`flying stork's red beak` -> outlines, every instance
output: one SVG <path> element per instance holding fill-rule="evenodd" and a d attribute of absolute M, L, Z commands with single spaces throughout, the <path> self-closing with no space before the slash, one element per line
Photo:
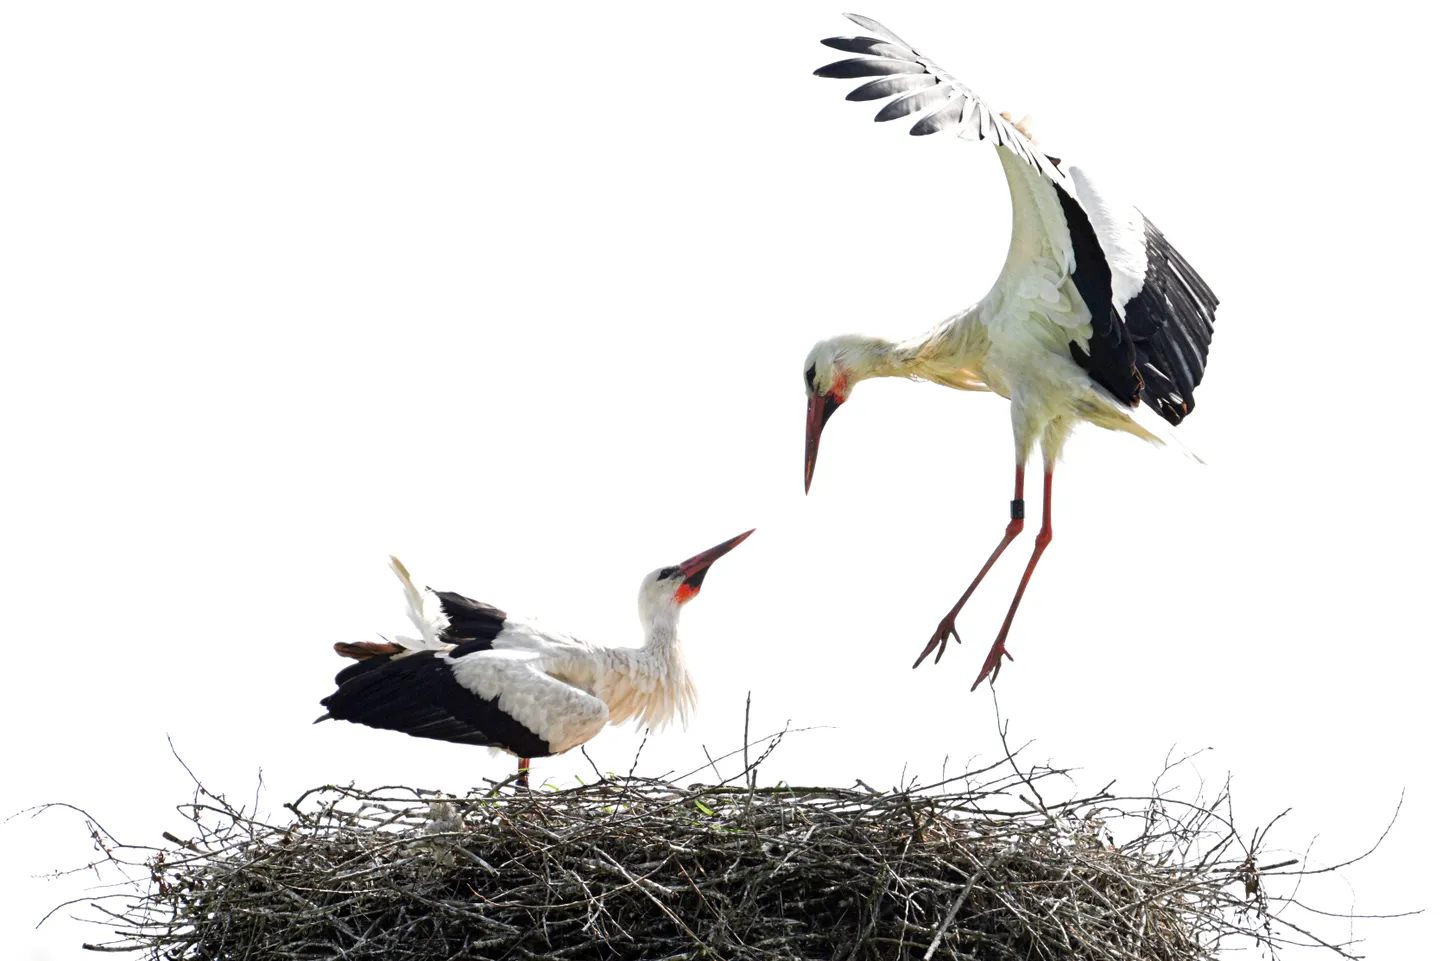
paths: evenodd
<path fill-rule="evenodd" d="M 806 428 L 805 463 L 805 492 L 809 493 L 819 447 L 819 441 L 824 425 L 841 403 L 834 393 L 820 394 L 812 393 L 808 401 Z"/>
<path fill-rule="evenodd" d="M 683 603 L 698 594 L 707 571 L 714 562 L 737 546 L 753 533 L 752 529 L 686 560 L 677 565 L 685 579 L 676 592 L 677 601 Z"/>

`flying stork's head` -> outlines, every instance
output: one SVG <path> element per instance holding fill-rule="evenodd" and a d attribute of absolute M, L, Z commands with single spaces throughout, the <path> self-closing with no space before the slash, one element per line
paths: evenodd
<path fill-rule="evenodd" d="M 676 565 L 661 568 L 647 575 L 642 584 L 639 601 L 643 621 L 650 623 L 658 613 L 676 611 L 699 593 L 703 580 L 714 562 L 737 546 L 753 533 L 753 529 L 700 553 Z"/>
<path fill-rule="evenodd" d="M 805 361 L 804 376 L 808 399 L 806 424 L 805 467 L 805 490 L 809 492 L 823 428 L 836 409 L 847 400 L 855 383 L 865 375 L 864 346 L 867 342 L 864 338 L 845 336 L 819 342 L 812 348 Z"/>

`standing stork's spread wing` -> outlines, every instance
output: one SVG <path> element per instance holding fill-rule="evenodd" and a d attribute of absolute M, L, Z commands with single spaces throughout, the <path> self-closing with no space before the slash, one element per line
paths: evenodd
<path fill-rule="evenodd" d="M 414 736 L 503 749 L 522 757 L 532 758 L 561 753 L 593 737 L 609 720 L 607 704 L 587 691 L 547 673 L 538 652 L 496 646 L 510 625 L 504 611 L 453 592 L 427 591 L 440 602 L 444 617 L 431 622 L 438 631 L 438 647 L 388 643 L 337 644 L 337 652 L 359 661 L 336 674 L 336 691 L 321 701 L 328 717 L 406 733 Z M 401 575 L 411 597 L 409 575 Z"/>
<path fill-rule="evenodd" d="M 877 21 L 847 13 L 849 19 L 879 37 L 839 37 L 822 40 L 826 46 L 860 55 L 818 68 L 817 76 L 848 79 L 872 78 L 846 95 L 853 102 L 894 98 L 877 113 L 876 121 L 887 121 L 926 111 L 909 132 L 919 136 L 954 129 L 960 138 L 988 142 L 1011 152 L 1054 188 L 1070 234 L 1073 258 L 1072 278 L 1091 315 L 1092 334 L 1085 349 L 1073 343 L 1072 356 L 1095 382 L 1129 407 L 1142 402 L 1175 425 L 1195 407 L 1193 392 L 1203 376 L 1218 300 L 1196 272 L 1137 209 L 1107 204 L 1077 167 L 1063 173 L 1059 161 L 1044 154 L 1005 117 L 991 110 L 976 94 Z"/>
<path fill-rule="evenodd" d="M 450 591 L 437 591 L 427 588 L 438 600 L 446 621 L 441 637 L 447 642 L 460 643 L 469 640 L 494 640 L 506 626 L 507 613 L 493 606 Z"/>
<path fill-rule="evenodd" d="M 336 677 L 337 690 L 321 701 L 329 717 L 431 739 L 499 748 L 522 757 L 532 758 L 561 753 L 593 737 L 607 724 L 609 713 L 604 701 L 543 671 L 536 656 L 525 652 L 493 650 L 489 641 L 469 641 L 448 651 L 417 650 L 389 657 L 370 657 L 345 668 Z"/>

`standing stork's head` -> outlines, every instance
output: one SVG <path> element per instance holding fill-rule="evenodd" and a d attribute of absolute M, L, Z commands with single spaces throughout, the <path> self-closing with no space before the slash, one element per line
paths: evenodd
<path fill-rule="evenodd" d="M 808 397 L 805 456 L 805 490 L 809 492 L 823 428 L 836 409 L 847 400 L 856 382 L 871 373 L 867 347 L 873 342 L 867 338 L 844 336 L 819 342 L 810 351 L 805 362 L 804 377 Z"/>
<path fill-rule="evenodd" d="M 653 624 L 659 614 L 674 616 L 680 607 L 696 596 L 708 571 L 714 562 L 737 546 L 753 533 L 753 529 L 700 553 L 676 565 L 661 568 L 647 575 L 641 586 L 639 604 L 643 623 Z"/>

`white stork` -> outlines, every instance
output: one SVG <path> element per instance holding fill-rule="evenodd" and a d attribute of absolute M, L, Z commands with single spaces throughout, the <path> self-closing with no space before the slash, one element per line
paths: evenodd
<path fill-rule="evenodd" d="M 591 739 L 608 724 L 635 718 L 639 726 L 659 728 L 676 718 L 685 724 L 697 696 L 680 647 L 678 625 L 681 608 L 698 593 L 711 564 L 749 537 L 749 531 L 680 563 L 648 573 L 640 586 L 639 607 L 645 638 L 641 648 L 592 643 L 510 616 L 496 608 L 448 591 L 418 591 L 402 563 L 392 556 L 392 568 L 403 584 L 410 619 L 422 636 L 386 642 L 336 643 L 336 652 L 359 661 L 336 675 L 336 691 L 320 702 L 328 712 L 317 720 L 340 719 L 423 737 L 494 748 L 519 756 L 519 784 L 527 784 L 530 759 L 563 753 Z"/>
<path fill-rule="evenodd" d="M 1013 220 L 1010 247 L 999 278 L 985 297 L 918 337 L 903 342 L 849 335 L 822 341 L 812 349 L 803 368 L 808 396 L 804 482 L 809 492 L 822 428 L 859 382 L 878 375 L 921 378 L 961 390 L 989 390 L 1009 399 L 1015 446 L 1014 496 L 1004 536 L 955 606 L 944 616 L 914 667 L 935 649 L 938 661 L 956 631 L 955 617 L 991 567 L 1023 527 L 1024 467 L 1039 440 L 1044 470 L 1042 526 L 1003 624 L 972 689 L 999 672 L 1009 629 L 1035 565 L 1051 539 L 1052 470 L 1074 424 L 1083 421 L 1161 443 L 1156 433 L 1139 421 L 1142 404 L 1174 426 L 1195 408 L 1193 392 L 1203 375 L 1218 300 L 1202 279 L 1137 209 L 1101 198 L 1084 173 L 1040 152 L 1024 128 L 992 110 L 970 90 L 881 24 L 849 13 L 850 20 L 878 37 L 837 37 L 821 43 L 859 56 L 822 66 L 815 75 L 834 78 L 873 78 L 847 95 L 853 102 L 892 98 L 874 118 L 882 122 L 925 111 L 910 133 L 919 136 L 953 129 L 961 139 L 987 141 L 996 147 L 1012 198 Z"/>

